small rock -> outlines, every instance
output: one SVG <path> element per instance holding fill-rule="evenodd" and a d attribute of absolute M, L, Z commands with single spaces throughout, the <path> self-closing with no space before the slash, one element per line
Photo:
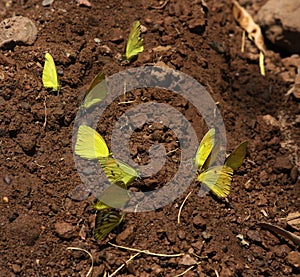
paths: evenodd
<path fill-rule="evenodd" d="M 20 214 L 10 225 L 10 229 L 12 236 L 13 239 L 17 241 L 22 240 L 25 245 L 29 246 L 33 246 L 39 237 L 41 231 L 40 224 L 36 216 L 25 214 Z"/>
<path fill-rule="evenodd" d="M 79 232 L 79 235 L 82 240 L 85 240 L 87 236 L 87 227 L 84 225 L 83 224 Z"/>
<path fill-rule="evenodd" d="M 206 226 L 206 223 L 205 219 L 204 219 L 199 215 L 195 216 L 193 219 L 193 223 L 195 227 L 200 229 L 205 230 Z"/>
<path fill-rule="evenodd" d="M 17 264 L 13 264 L 12 267 L 12 269 L 15 274 L 19 274 L 21 271 L 21 266 Z"/>
<path fill-rule="evenodd" d="M 63 239 L 69 239 L 76 236 L 76 227 L 71 225 L 71 224 L 64 222 L 56 222 L 55 225 L 55 230 L 58 236 Z"/>
<path fill-rule="evenodd" d="M 181 230 L 179 230 L 177 236 L 178 234 L 178 238 L 182 240 L 185 239 L 186 235 L 185 231 Z"/>
<path fill-rule="evenodd" d="M 240 242 L 242 246 L 249 247 L 250 243 L 245 240 L 243 235 L 242 234 L 238 234 L 236 237 L 241 240 L 240 241 Z"/>
<path fill-rule="evenodd" d="M 287 154 L 286 156 L 281 156 L 277 157 L 274 165 L 274 168 L 280 171 L 289 171 L 291 170 L 293 166 L 290 160 L 290 158 Z"/>
<path fill-rule="evenodd" d="M 288 254 L 289 252 L 290 254 L 290 248 L 286 245 L 278 245 L 280 246 L 276 246 L 274 249 L 274 252 L 276 256 L 282 259 L 286 257 Z"/>
<path fill-rule="evenodd" d="M 43 0 L 42 2 L 42 6 L 45 6 L 43 7 L 48 6 L 49 6 L 55 1 L 53 0 Z"/>
<path fill-rule="evenodd" d="M 267 38 L 277 49 L 282 51 L 284 54 L 289 53 L 300 53 L 300 19 L 299 15 L 300 13 L 300 9 L 299 2 L 294 0 L 287 0 L 283 1 L 273 0 L 269 0 L 259 11 L 256 18 L 257 23 L 261 26 L 264 31 Z"/>
<path fill-rule="evenodd" d="M 50 204 L 49 207 L 52 212 L 57 213 L 59 212 L 59 208 L 56 204 L 52 203 L 54 204 Z"/>
<path fill-rule="evenodd" d="M 247 237 L 252 241 L 257 243 L 261 243 L 261 239 L 259 235 L 259 232 L 258 232 L 254 230 L 249 230 L 247 233 Z"/>
<path fill-rule="evenodd" d="M 140 26 L 141 30 L 141 32 L 142 34 L 147 32 L 148 28 L 147 30 L 147 27 L 141 24 Z"/>
<path fill-rule="evenodd" d="M 133 241 L 134 237 L 134 227 L 135 226 L 131 225 L 122 232 L 116 237 L 116 240 L 117 244 L 123 244 L 124 242 L 131 243 Z"/>
<path fill-rule="evenodd" d="M 201 18 L 199 20 L 199 18 L 197 19 L 193 19 L 188 22 L 188 27 L 191 32 L 198 34 L 202 34 L 205 30 L 206 24 L 206 20 Z"/>
<path fill-rule="evenodd" d="M 205 241 L 209 241 L 213 236 L 209 233 L 205 231 L 204 232 L 203 231 L 201 235 L 202 237 Z"/>
<path fill-rule="evenodd" d="M 3 181 L 8 185 L 10 185 L 12 181 L 12 180 L 11 176 L 7 175 L 4 175 L 3 177 Z"/>
<path fill-rule="evenodd" d="M 259 201 L 256 202 L 259 207 L 267 205 L 268 201 L 266 197 L 260 194 L 259 195 L 257 200 Z"/>
<path fill-rule="evenodd" d="M 276 119 L 272 116 L 268 114 L 263 116 L 262 117 L 262 118 L 266 124 L 276 127 L 280 127 L 280 124 L 277 119 Z"/>
<path fill-rule="evenodd" d="M 291 67 L 296 68 L 300 67 L 300 59 L 299 55 L 295 54 L 293 55 L 282 59 L 282 63 L 284 64 L 285 68 L 287 68 Z"/>
<path fill-rule="evenodd" d="M 224 266 L 222 266 L 222 269 L 220 273 L 220 276 L 225 277 L 232 277 L 236 276 L 228 267 Z"/>
<path fill-rule="evenodd" d="M 291 251 L 287 256 L 286 258 L 288 263 L 295 268 L 299 270 L 300 268 L 300 253 L 295 251 Z"/>
<path fill-rule="evenodd" d="M 36 145 L 36 136 L 29 134 L 22 134 L 18 135 L 18 141 L 21 147 L 26 154 L 31 156 L 35 153 Z"/>
<path fill-rule="evenodd" d="M 8 197 L 3 197 L 2 201 L 3 199 L 3 203 L 7 204 L 9 202 Z"/>
<path fill-rule="evenodd" d="M 17 212 L 13 212 L 11 216 L 9 218 L 9 222 L 13 222 L 14 221 L 19 217 L 19 214 Z"/>
<path fill-rule="evenodd" d="M 289 71 L 283 71 L 285 72 L 281 72 L 279 75 L 282 80 L 286 83 L 290 83 L 290 84 L 294 82 L 294 80 L 293 75 L 292 77 Z"/>
<path fill-rule="evenodd" d="M 197 242 L 196 240 L 196 242 L 192 244 L 192 247 L 196 250 L 195 252 L 201 253 L 202 250 L 204 246 L 204 242 L 198 240 Z"/>
<path fill-rule="evenodd" d="M 175 230 L 169 229 L 166 233 L 168 241 L 171 243 L 175 243 L 176 241 L 176 233 L 173 231 Z"/>
<path fill-rule="evenodd" d="M 87 0 L 77 0 L 77 5 L 80 6 L 91 7 L 92 6 L 90 2 Z"/>
<path fill-rule="evenodd" d="M 28 18 L 21 16 L 15 16 L 15 17 L 4 19 L 0 24 L 0 47 L 9 45 L 13 42 L 14 43 L 22 43 L 28 45 L 32 45 L 36 39 L 38 31 L 33 21 Z"/>
<path fill-rule="evenodd" d="M 100 45 L 100 53 L 104 55 L 108 55 L 112 54 L 112 50 L 106 45 L 102 45 L 101 47 Z"/>
<path fill-rule="evenodd" d="M 197 261 L 189 255 L 187 254 L 183 256 L 179 262 L 180 266 L 181 265 L 189 266 L 197 264 Z"/>
<path fill-rule="evenodd" d="M 115 265 L 117 258 L 115 254 L 108 252 L 105 253 L 105 258 L 106 262 L 110 265 Z"/>
<path fill-rule="evenodd" d="M 289 213 L 286 219 L 288 225 L 296 230 L 300 231 L 300 212 L 292 212 L 294 213 Z"/>
<path fill-rule="evenodd" d="M 112 42 L 118 44 L 124 41 L 124 39 L 122 35 L 121 30 L 117 29 L 114 29 L 112 32 L 110 40 Z"/>
<path fill-rule="evenodd" d="M 163 271 L 163 269 L 157 264 L 155 264 L 151 266 L 152 272 L 155 274 L 152 276 L 160 276 L 160 275 Z"/>
<path fill-rule="evenodd" d="M 169 52 L 172 48 L 173 47 L 169 45 L 163 46 L 160 45 L 151 49 L 153 50 L 151 51 L 156 52 Z"/>

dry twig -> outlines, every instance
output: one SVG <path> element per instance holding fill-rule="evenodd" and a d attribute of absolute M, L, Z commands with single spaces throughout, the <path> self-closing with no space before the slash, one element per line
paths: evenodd
<path fill-rule="evenodd" d="M 113 246 L 118 248 L 127 250 L 132 251 L 138 252 L 139 253 L 143 253 L 149 255 L 161 257 L 177 257 L 185 255 L 183 253 L 175 254 L 167 254 L 155 253 L 151 252 L 148 250 L 141 250 L 133 248 L 126 247 L 117 245 L 110 242 L 107 243 Z"/>
<path fill-rule="evenodd" d="M 73 250 L 82 251 L 86 253 L 90 256 L 92 263 L 92 264 L 86 276 L 87 277 L 92 273 L 93 267 L 93 258 L 91 254 L 91 253 L 84 249 L 76 247 L 67 247 L 67 250 Z"/>
<path fill-rule="evenodd" d="M 179 226 L 180 224 L 180 218 L 182 209 L 186 201 L 193 191 L 190 191 L 188 195 L 186 196 L 179 209 L 177 220 Z"/>
<path fill-rule="evenodd" d="M 46 101 L 47 97 L 46 95 L 43 104 L 44 102 L 44 115 L 45 115 L 43 127 L 45 129 L 47 122 L 47 110 Z"/>

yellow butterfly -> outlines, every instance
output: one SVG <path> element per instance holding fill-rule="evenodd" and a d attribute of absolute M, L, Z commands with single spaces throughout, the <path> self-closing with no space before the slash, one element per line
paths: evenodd
<path fill-rule="evenodd" d="M 127 43 L 126 47 L 126 51 L 124 57 L 126 61 L 130 61 L 135 58 L 138 54 L 144 51 L 143 43 L 143 39 L 141 36 L 141 30 L 140 23 L 139 21 L 135 21 L 131 29 Z"/>
<path fill-rule="evenodd" d="M 75 146 L 75 153 L 79 156 L 86 159 L 91 160 L 99 159 L 101 158 L 108 157 L 110 154 L 107 146 L 105 141 L 101 135 L 96 131 L 90 127 L 85 125 L 81 125 L 78 130 L 77 139 Z"/>
<path fill-rule="evenodd" d="M 58 77 L 55 64 L 53 59 L 51 55 L 48 53 L 46 53 L 45 56 L 45 61 L 42 78 L 43 84 L 45 88 L 50 88 L 54 90 L 55 91 L 59 91 L 60 87 L 59 80 L 58 82 Z"/>
<path fill-rule="evenodd" d="M 81 125 L 78 130 L 77 139 L 75 146 L 75 153 L 79 156 L 86 159 L 93 160 L 98 160 L 102 168 L 108 179 L 112 183 L 117 184 L 120 182 L 124 183 L 126 187 L 135 180 L 139 175 L 136 170 L 125 163 L 116 159 L 112 157 L 112 155 L 109 151 L 105 141 L 101 135 L 96 131 L 90 127 L 85 125 Z"/>
<path fill-rule="evenodd" d="M 107 88 L 104 75 L 101 71 L 100 73 L 96 75 L 94 79 L 92 81 L 88 89 L 83 102 L 81 106 L 85 109 L 87 109 L 102 101 L 106 97 L 107 93 Z"/>
<path fill-rule="evenodd" d="M 121 223 L 123 219 L 125 214 L 115 210 L 108 210 L 104 209 L 106 210 L 101 210 L 97 212 L 96 216 L 96 220 L 94 232 L 94 238 L 97 240 L 101 239 L 105 237 L 116 227 Z"/>
<path fill-rule="evenodd" d="M 220 146 L 219 141 L 215 137 L 215 129 L 210 129 L 206 134 L 201 141 L 197 151 L 195 159 L 195 163 L 198 169 L 198 173 L 197 180 L 202 183 L 210 189 L 216 196 L 221 197 L 226 197 L 230 194 L 230 189 L 233 173 L 233 171 L 238 169 L 238 168 L 242 163 L 245 157 L 246 153 L 247 142 L 241 143 L 225 161 L 225 165 L 221 166 L 211 166 L 216 159 L 219 151 Z"/>

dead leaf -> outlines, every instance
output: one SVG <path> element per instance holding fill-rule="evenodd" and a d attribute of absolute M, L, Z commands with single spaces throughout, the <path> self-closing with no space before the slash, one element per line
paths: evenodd
<path fill-rule="evenodd" d="M 263 52 L 265 55 L 266 51 L 264 40 L 260 27 L 260 26 L 255 23 L 251 15 L 242 7 L 241 7 L 237 1 L 233 0 L 233 15 L 235 19 L 243 29 L 247 32 L 249 37 L 253 39 L 255 44 L 259 50 Z"/>
<path fill-rule="evenodd" d="M 292 241 L 297 245 L 300 246 L 300 237 L 282 228 L 276 226 L 272 224 L 266 223 L 259 223 L 259 227 L 260 226 L 264 228 L 269 230 L 270 231 L 280 235 L 291 240 Z"/>

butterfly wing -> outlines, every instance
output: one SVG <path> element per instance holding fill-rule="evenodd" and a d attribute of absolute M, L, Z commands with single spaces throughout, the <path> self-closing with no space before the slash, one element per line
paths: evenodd
<path fill-rule="evenodd" d="M 102 210 L 111 208 L 111 207 L 107 205 L 100 200 L 99 200 L 94 204 L 92 206 L 96 211 L 100 211 Z"/>
<path fill-rule="evenodd" d="M 102 210 L 97 212 L 94 233 L 94 238 L 97 240 L 101 239 L 108 235 L 111 231 L 121 223 L 124 217 L 124 214 L 114 210 Z"/>
<path fill-rule="evenodd" d="M 48 53 L 46 53 L 45 56 L 45 61 L 42 78 L 43 84 L 45 88 L 50 88 L 54 90 L 54 91 L 58 91 L 60 88 L 58 77 L 55 64 L 53 59 L 52 56 Z"/>
<path fill-rule="evenodd" d="M 129 61 L 133 59 L 135 57 L 140 53 L 144 51 L 143 42 L 143 38 L 141 38 L 141 30 L 140 23 L 139 21 L 135 21 L 132 26 L 126 46 L 125 59 Z"/>
<path fill-rule="evenodd" d="M 211 152 L 208 157 L 204 163 L 202 167 L 202 171 L 208 169 L 216 160 L 220 152 L 220 139 L 218 137 L 214 136 L 213 141 L 214 139 L 214 144 Z"/>
<path fill-rule="evenodd" d="M 248 142 L 246 141 L 244 141 L 229 155 L 225 162 L 225 165 L 232 168 L 233 170 L 237 170 L 241 165 L 246 155 Z"/>
<path fill-rule="evenodd" d="M 101 71 L 93 80 L 90 85 L 83 102 L 82 107 L 86 109 L 87 109 L 100 102 L 106 97 L 107 93 L 107 87 L 104 74 Z"/>
<path fill-rule="evenodd" d="M 211 153 L 213 149 L 215 140 L 214 138 L 215 136 L 215 129 L 212 128 L 205 134 L 201 141 L 196 153 L 195 159 L 195 163 L 196 167 L 200 170 L 204 167 L 204 165 Z"/>
<path fill-rule="evenodd" d="M 110 156 L 108 157 L 103 159 L 99 159 L 99 162 L 102 168 L 108 179 L 111 183 L 116 184 L 120 182 L 127 186 L 131 183 L 138 177 L 138 173 L 135 169 L 124 163 Z"/>
<path fill-rule="evenodd" d="M 127 186 L 129 186 L 134 180 L 138 178 L 139 174 L 137 170 L 136 170 L 132 167 L 125 163 L 119 160 L 117 160 L 117 163 L 120 169 L 122 170 L 123 176 L 121 181 Z"/>
<path fill-rule="evenodd" d="M 109 151 L 105 141 L 102 136 L 93 129 L 90 127 L 85 125 L 81 125 L 78 130 L 77 139 L 75 146 L 75 153 L 79 156 L 83 158 L 91 160 L 96 159 L 98 159 L 109 156 Z"/>
<path fill-rule="evenodd" d="M 122 183 L 118 183 L 121 185 L 112 184 L 105 189 L 101 194 L 101 195 L 97 197 L 102 204 L 102 209 L 103 209 L 105 205 L 109 207 L 120 209 L 123 208 L 128 201 L 129 199 L 129 195 L 125 185 Z"/>
<path fill-rule="evenodd" d="M 233 172 L 233 169 L 227 166 L 214 166 L 201 173 L 197 176 L 197 180 L 207 186 L 216 196 L 221 197 L 226 197 L 229 195 Z"/>

